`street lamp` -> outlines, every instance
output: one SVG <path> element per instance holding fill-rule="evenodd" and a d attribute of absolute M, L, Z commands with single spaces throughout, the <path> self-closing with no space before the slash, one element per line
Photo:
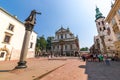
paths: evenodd
<path fill-rule="evenodd" d="M 27 68 L 26 61 L 26 57 L 27 55 L 29 42 L 31 33 L 33 29 L 36 22 L 36 14 L 42 14 L 38 12 L 35 11 L 37 10 L 32 10 L 30 15 L 29 16 L 25 21 L 24 26 L 25 24 L 25 33 L 24 40 L 21 53 L 20 56 L 20 61 L 19 61 L 17 66 L 14 68 L 17 69 Z"/>

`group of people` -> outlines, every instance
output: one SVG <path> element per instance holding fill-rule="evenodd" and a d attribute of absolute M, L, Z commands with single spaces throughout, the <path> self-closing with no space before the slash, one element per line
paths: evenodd
<path fill-rule="evenodd" d="M 104 61 L 105 63 L 109 65 L 110 64 L 110 60 L 117 61 L 118 61 L 119 57 L 118 59 L 118 54 L 113 55 L 115 56 L 109 57 L 108 54 L 103 54 L 99 53 L 101 54 L 91 54 L 83 55 L 81 56 L 83 61 L 87 61 L 85 60 L 90 61 L 88 60 L 95 62 L 99 61 L 100 62 Z"/>

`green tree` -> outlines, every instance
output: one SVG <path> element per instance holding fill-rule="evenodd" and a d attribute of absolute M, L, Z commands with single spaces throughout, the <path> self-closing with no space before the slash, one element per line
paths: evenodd
<path fill-rule="evenodd" d="M 52 39 L 55 37 L 48 37 L 47 40 L 47 44 L 46 48 L 47 50 L 51 50 L 51 45 Z"/>
<path fill-rule="evenodd" d="M 83 51 L 88 51 L 90 49 L 88 47 L 84 47 L 79 50 Z"/>
<path fill-rule="evenodd" d="M 46 50 L 47 41 L 45 40 L 44 36 L 42 36 L 38 38 L 37 41 L 36 48 L 42 50 Z"/>

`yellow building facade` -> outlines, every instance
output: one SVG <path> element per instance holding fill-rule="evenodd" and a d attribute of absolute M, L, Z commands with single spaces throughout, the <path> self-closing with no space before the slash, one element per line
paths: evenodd
<path fill-rule="evenodd" d="M 109 13 L 107 16 L 105 21 L 106 21 L 113 32 L 112 35 L 113 35 L 113 39 L 116 50 L 116 54 L 117 52 L 120 58 L 120 0 L 115 0 L 115 3 L 113 4 Z"/>

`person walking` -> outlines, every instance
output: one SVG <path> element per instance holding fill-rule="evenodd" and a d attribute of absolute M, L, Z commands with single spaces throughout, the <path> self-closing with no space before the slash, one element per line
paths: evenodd
<path fill-rule="evenodd" d="M 85 59 L 85 55 L 83 55 L 81 56 L 83 61 L 85 61 L 86 57 Z"/>
<path fill-rule="evenodd" d="M 110 65 L 110 61 L 108 55 L 106 55 L 104 56 L 105 60 L 105 64 L 107 65 Z"/>
<path fill-rule="evenodd" d="M 97 57 L 97 55 L 95 54 L 93 54 L 93 62 L 95 62 Z"/>
<path fill-rule="evenodd" d="M 101 54 L 98 55 L 99 62 L 103 61 L 103 55 Z"/>

